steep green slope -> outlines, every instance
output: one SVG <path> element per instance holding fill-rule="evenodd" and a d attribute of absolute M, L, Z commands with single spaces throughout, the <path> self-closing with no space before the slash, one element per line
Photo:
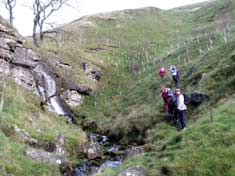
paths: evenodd
<path fill-rule="evenodd" d="M 153 176 L 160 175 L 234 175 L 234 169 L 234 126 L 234 94 L 235 78 L 234 74 L 235 44 L 234 38 L 235 28 L 234 18 L 235 14 L 235 0 L 218 0 L 197 5 L 167 11 L 153 8 L 120 11 L 108 14 L 84 17 L 65 26 L 59 30 L 58 40 L 63 44 L 57 47 L 53 41 L 48 40 L 44 46 L 65 58 L 66 62 L 78 66 L 84 61 L 91 63 L 102 70 L 104 74 L 94 95 L 85 98 L 85 103 L 79 108 L 73 109 L 79 114 L 78 121 L 84 129 L 107 134 L 115 141 L 125 145 L 131 144 L 143 144 L 146 151 L 143 155 L 136 156 L 125 161 L 118 170 L 106 170 L 102 175 L 116 175 L 129 167 L 138 165 L 143 166 L 148 174 Z M 169 68 L 170 64 L 175 64 L 181 72 L 181 88 L 185 93 L 198 92 L 203 92 L 209 95 L 210 99 L 197 108 L 188 107 L 187 120 L 188 127 L 186 131 L 179 132 L 176 127 L 165 121 L 162 109 L 162 100 L 159 94 L 160 88 L 167 84 L 171 84 L 170 76 L 162 82 L 156 72 L 162 66 Z M 79 72 L 82 80 L 85 76 L 83 72 Z M 73 73 L 77 73 L 75 69 Z"/>
<path fill-rule="evenodd" d="M 75 155 L 79 152 L 81 146 L 86 140 L 85 133 L 80 129 L 76 127 L 71 127 L 71 125 L 67 124 L 65 118 L 64 120 L 60 117 L 53 114 L 41 110 L 39 105 L 40 99 L 35 95 L 31 95 L 31 92 L 22 89 L 11 83 L 5 83 L 5 88 L 1 91 L 1 95 L 4 95 L 4 100 L 3 109 L 0 113 L 0 144 L 1 152 L 0 173 L 10 173 L 16 175 L 54 175 L 61 175 L 58 167 L 54 165 L 44 164 L 32 160 L 25 155 L 25 149 L 31 145 L 37 148 L 42 148 L 46 149 L 49 144 L 55 142 L 59 134 L 63 134 L 67 141 L 64 149 Z M 25 144 L 25 140 L 20 134 L 15 131 L 15 127 L 22 129 L 29 133 L 30 136 L 39 142 L 36 144 Z M 75 159 L 73 155 L 71 155 L 71 160 Z"/>
<path fill-rule="evenodd" d="M 96 96 L 87 98 L 85 103 L 78 111 L 84 119 L 82 124 L 88 128 L 90 124 L 97 125 L 97 130 L 108 134 L 123 143 L 143 143 L 153 151 L 126 161 L 118 171 L 108 171 L 102 175 L 113 175 L 131 166 L 140 165 L 145 167 L 149 175 L 222 175 L 232 175 L 234 169 L 232 165 L 234 156 L 233 123 L 233 111 L 234 101 L 232 97 L 234 93 L 234 20 L 234 1 L 214 1 L 204 5 L 199 9 L 190 11 L 186 9 L 182 10 L 164 11 L 150 12 L 154 15 L 138 15 L 145 10 L 138 12 L 128 11 L 128 15 L 133 15 L 127 19 L 124 27 L 117 29 L 113 20 L 101 19 L 93 29 L 87 28 L 82 35 L 94 42 L 81 43 L 88 53 L 91 48 L 102 48 L 91 52 L 92 57 L 108 61 L 111 65 L 102 81 L 102 86 Z M 188 117 L 188 123 L 189 129 L 184 132 L 177 132 L 175 128 L 164 121 L 161 111 L 162 101 L 159 95 L 159 89 L 166 84 L 170 84 L 170 79 L 162 83 L 154 71 L 163 66 L 167 68 L 173 63 L 177 65 L 182 74 L 181 89 L 187 93 L 198 91 L 206 93 L 210 96 L 210 100 L 196 109 L 189 108 Z M 96 17 L 92 17 L 91 21 L 99 21 Z M 161 21 L 161 25 L 154 23 L 155 18 L 157 22 Z M 133 68 L 134 63 L 138 65 L 138 69 Z M 150 24 L 140 21 L 142 20 L 150 22 Z M 116 34 L 123 33 L 115 38 Z M 98 40 L 104 43 L 95 42 Z M 160 13 L 162 17 L 158 19 Z M 142 32 L 147 30 L 151 32 Z"/>
<path fill-rule="evenodd" d="M 97 95 L 86 100 L 86 104 L 79 110 L 86 118 L 85 122 L 91 122 L 95 121 L 98 125 L 101 131 L 108 132 L 115 136 L 121 136 L 136 131 L 141 134 L 148 128 L 157 122 L 162 120 L 159 115 L 161 107 L 162 101 L 159 95 L 159 89 L 171 81 L 161 82 L 155 72 L 160 66 L 164 66 L 168 69 L 171 63 L 178 65 L 182 75 L 182 88 L 188 93 L 195 91 L 203 91 L 211 95 L 213 101 L 218 94 L 225 95 L 219 90 L 218 81 L 213 85 L 211 72 L 220 73 L 216 71 L 214 67 L 210 68 L 222 55 L 221 66 L 217 69 L 223 69 L 231 62 L 225 54 L 231 55 L 233 48 L 233 44 L 229 44 L 228 48 L 224 48 L 223 30 L 225 26 L 221 26 L 219 18 L 213 19 L 198 19 L 199 14 L 203 14 L 208 5 L 196 11 L 161 11 L 160 13 L 158 9 L 153 10 L 145 9 L 135 13 L 131 11 L 123 12 L 133 16 L 128 18 L 125 15 L 127 21 L 122 30 L 125 38 L 120 35 L 119 39 L 114 39 L 108 42 L 114 42 L 121 41 L 120 47 L 109 50 L 105 46 L 101 52 L 97 51 L 90 54 L 95 57 L 102 57 L 102 59 L 111 62 L 111 67 L 102 80 L 103 85 Z M 87 35 L 84 34 L 89 40 L 92 30 L 102 34 L 96 36 L 95 40 L 104 40 L 103 36 L 109 36 L 108 30 L 115 34 L 121 32 L 113 24 L 106 21 L 95 27 L 97 28 L 86 29 Z M 216 13 L 225 5 L 220 1 L 210 4 L 208 13 Z M 138 35 L 136 42 L 128 42 L 132 40 L 132 35 L 138 34 L 144 31 L 143 27 L 156 32 L 144 33 L 142 38 Z M 206 82 L 198 87 L 198 82 L 203 73 L 208 74 L 208 84 Z M 233 40 L 234 23 L 227 23 L 230 29 L 229 40 Z M 162 21 L 163 25 L 152 22 L 148 25 L 140 20 L 149 21 L 156 19 L 155 21 Z M 229 8 L 227 12 L 227 18 L 231 20 L 234 10 Z M 93 48 L 103 46 L 99 43 L 94 42 Z M 89 45 L 86 43 L 81 45 L 89 51 Z M 155 13 L 165 16 L 158 19 Z M 130 38 L 124 35 L 130 30 Z M 92 16 L 91 21 L 100 20 Z M 212 48 L 209 48 L 211 39 L 213 44 Z M 219 54 L 220 57 L 213 58 Z M 190 69 L 194 71 L 191 74 Z M 137 16 L 142 13 L 141 17 Z M 138 23 L 135 18 L 139 19 Z M 228 89 L 233 90 L 230 86 Z M 143 138 L 142 134 L 139 139 Z M 151 17 L 148 13 L 152 13 Z"/>
<path fill-rule="evenodd" d="M 66 118 L 57 115 L 51 112 L 43 111 L 40 107 L 40 103 L 41 101 L 39 97 L 35 92 L 27 90 L 13 82 L 13 80 L 8 77 L 4 76 L 9 70 L 5 63 L 6 63 L 2 57 L 6 51 L 7 45 L 5 41 L 10 41 L 14 44 L 15 37 L 17 34 L 15 30 L 5 20 L 0 17 L 0 28 L 1 26 L 0 35 L 1 40 L 0 49 L 1 50 L 0 57 L 0 63 L 1 67 L 0 76 L 0 175 L 8 175 L 8 174 L 17 176 L 48 175 L 61 175 L 59 167 L 55 164 L 51 164 L 35 161 L 26 155 L 26 149 L 32 147 L 46 151 L 51 151 L 51 146 L 55 146 L 57 140 L 60 135 L 64 136 L 66 140 L 64 149 L 71 154 L 68 157 L 70 161 L 77 159 L 76 155 L 81 151 L 81 147 L 86 141 L 86 133 L 80 128 L 66 123 Z M 25 74 L 19 68 L 18 75 Z"/>

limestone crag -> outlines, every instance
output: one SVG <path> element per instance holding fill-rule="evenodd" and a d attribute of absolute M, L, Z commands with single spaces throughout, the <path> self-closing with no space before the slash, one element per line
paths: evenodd
<path fill-rule="evenodd" d="M 53 111 L 60 115 L 68 116 L 71 120 L 74 116 L 73 112 L 70 110 L 69 105 L 73 106 L 77 106 L 81 104 L 82 100 L 81 93 L 86 95 L 90 94 L 92 90 L 88 87 L 78 84 L 70 78 L 71 79 L 64 79 L 65 76 L 60 73 L 57 73 L 54 68 L 59 68 L 62 72 L 66 73 L 72 66 L 62 61 L 62 59 L 52 53 L 48 53 L 48 62 L 44 59 L 32 49 L 23 46 L 24 41 L 23 37 L 18 34 L 10 25 L 3 24 L 2 25 L 0 21 L 0 76 L 2 80 L 13 80 L 17 84 L 33 92 L 38 92 L 36 93 L 42 97 L 42 101 L 41 105 L 45 104 L 49 106 L 49 110 Z M 60 84 L 61 81 L 64 84 Z"/>

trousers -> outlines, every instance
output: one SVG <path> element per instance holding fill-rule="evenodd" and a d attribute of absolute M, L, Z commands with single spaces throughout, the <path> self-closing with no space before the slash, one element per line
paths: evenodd
<path fill-rule="evenodd" d="M 179 122 L 181 129 L 183 129 L 187 126 L 186 125 L 185 119 L 186 120 L 185 110 L 180 110 L 178 111 L 179 115 L 178 113 Z"/>

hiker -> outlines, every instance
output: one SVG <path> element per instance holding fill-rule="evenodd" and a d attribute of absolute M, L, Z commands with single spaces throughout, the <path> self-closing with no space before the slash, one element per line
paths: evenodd
<path fill-rule="evenodd" d="M 87 64 L 86 62 L 82 62 L 82 66 L 84 72 L 85 70 L 86 72 Z"/>
<path fill-rule="evenodd" d="M 164 112 L 169 112 L 169 103 L 172 97 L 173 95 L 174 97 L 172 90 L 166 86 L 166 87 L 161 89 L 160 92 L 162 96 L 162 98 L 164 102 L 164 107 L 163 105 Z"/>
<path fill-rule="evenodd" d="M 179 80 L 179 74 L 178 70 L 177 70 L 175 65 L 171 65 L 170 67 L 170 71 L 172 75 L 172 77 L 174 84 L 175 88 L 178 88 Z"/>
<path fill-rule="evenodd" d="M 184 97 L 180 90 L 181 89 L 176 89 L 175 91 L 177 98 L 177 106 L 178 118 L 181 129 L 182 129 L 186 128 L 186 124 L 185 120 L 186 120 L 185 112 L 187 108 L 184 102 Z"/>
<path fill-rule="evenodd" d="M 164 112 L 168 112 L 168 101 L 166 92 L 166 88 L 162 88 L 160 91 L 164 104 L 163 106 Z"/>
<path fill-rule="evenodd" d="M 177 120 L 177 97 L 174 93 L 170 98 L 168 104 L 169 111 L 168 109 L 169 116 L 170 114 L 172 118 L 172 120 L 176 122 Z"/>
<path fill-rule="evenodd" d="M 165 68 L 161 67 L 159 71 L 159 76 L 160 74 L 161 79 L 161 81 L 166 74 L 166 72 Z"/>

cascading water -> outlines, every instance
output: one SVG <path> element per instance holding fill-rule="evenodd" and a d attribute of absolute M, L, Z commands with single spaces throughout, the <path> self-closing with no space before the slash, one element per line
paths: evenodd
<path fill-rule="evenodd" d="M 55 78 L 54 80 L 53 75 L 47 70 L 46 70 L 44 66 L 40 64 L 39 64 L 33 69 L 34 73 L 39 81 L 39 85 L 37 85 L 37 90 L 38 94 L 42 97 L 43 101 L 44 101 L 48 104 L 49 108 L 49 110 L 54 112 L 60 115 L 67 115 L 66 112 L 66 111 L 63 107 L 61 100 L 57 94 L 57 90 Z"/>
<path fill-rule="evenodd" d="M 109 140 L 107 136 L 101 135 L 99 135 L 95 133 L 92 133 L 88 134 L 88 139 L 92 145 L 99 145 L 106 151 L 105 158 L 107 158 L 106 160 L 97 165 L 97 163 L 90 160 L 81 164 L 77 165 L 73 173 L 72 172 L 72 176 L 91 176 L 96 174 L 101 173 L 107 168 L 112 168 L 114 169 L 119 167 L 121 163 L 121 160 L 123 156 L 119 155 L 113 156 L 111 153 L 113 152 L 125 153 L 120 151 L 122 148 L 120 147 L 116 147 L 117 145 L 112 144 Z M 118 150 L 118 152 L 116 151 L 117 150 Z"/>

